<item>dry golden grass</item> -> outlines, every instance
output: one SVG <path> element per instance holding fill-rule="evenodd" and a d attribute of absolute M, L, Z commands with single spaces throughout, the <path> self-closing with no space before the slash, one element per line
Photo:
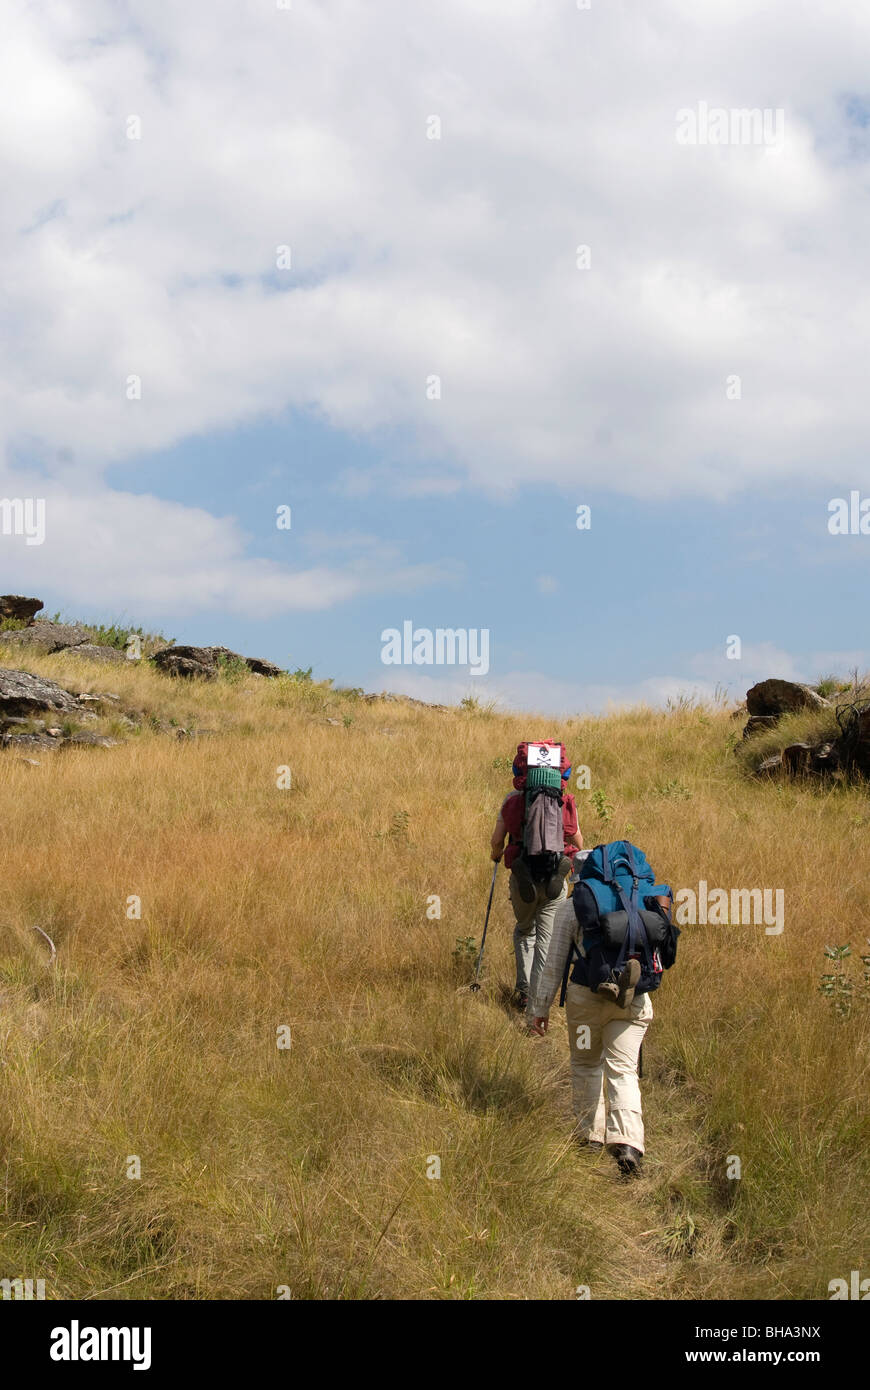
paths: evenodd
<path fill-rule="evenodd" d="M 25 665 L 79 689 L 118 691 L 124 705 L 154 716 L 122 747 L 41 754 L 38 768 L 0 752 L 3 903 L 0 930 L 0 1277 L 44 1277 L 51 1297 L 271 1298 L 285 1285 L 295 1298 L 571 1298 L 582 1284 L 597 1298 L 826 1298 L 828 1281 L 866 1263 L 866 1007 L 842 1019 L 818 993 L 825 944 L 849 941 L 859 950 L 868 934 L 867 801 L 863 791 L 751 784 L 735 765 L 728 714 L 690 710 L 553 721 L 365 702 L 318 686 L 259 680 L 181 685 L 144 668 L 76 666 L 60 657 L 18 659 L 0 649 L 0 665 Z M 685 927 L 677 965 L 659 991 L 644 1056 L 648 1157 L 644 1178 L 629 1187 L 615 1179 L 611 1163 L 571 1149 L 565 1027 L 557 1011 L 548 1040 L 526 1038 L 500 999 L 512 982 L 511 918 L 503 875 L 497 888 L 483 994 L 464 992 L 468 970 L 452 956 L 457 937 L 479 937 L 489 878 L 487 839 L 509 776 L 492 766 L 524 737 L 551 733 L 562 738 L 615 808 L 607 826 L 597 819 L 587 792 L 577 794 L 587 844 L 628 834 L 671 884 L 785 888 L 786 933 L 768 938 L 761 927 Z M 183 742 L 151 726 L 170 719 L 215 735 Z M 56 969 L 33 925 L 44 927 L 58 945 Z M 743 1179 L 726 1179 L 726 1157 L 740 1156 Z M 426 918 L 429 895 L 441 897 L 441 920 Z M 129 896 L 141 897 L 141 921 L 126 917 Z M 140 1156 L 141 1179 L 127 1178 L 128 1155 Z M 426 1178 L 429 1156 L 440 1156 L 441 1179 Z M 291 768 L 292 788 L 276 787 L 280 766 Z M 282 1025 L 292 1029 L 291 1049 L 276 1046 Z"/>

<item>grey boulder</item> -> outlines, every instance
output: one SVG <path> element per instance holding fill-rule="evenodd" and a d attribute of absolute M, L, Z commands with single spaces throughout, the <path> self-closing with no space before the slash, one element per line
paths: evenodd
<path fill-rule="evenodd" d="M 75 624 L 63 624 L 46 621 L 37 621 L 27 628 L 2 634 L 0 638 L 4 644 L 15 647 L 34 648 L 50 653 L 73 647 L 77 647 L 89 642 L 92 635 L 85 628 Z"/>
<path fill-rule="evenodd" d="M 821 710 L 829 707 L 829 702 L 808 686 L 778 678 L 771 678 L 758 683 L 751 687 L 746 696 L 746 706 L 749 716 L 775 717 L 801 710 Z"/>
<path fill-rule="evenodd" d="M 75 696 L 53 681 L 24 671 L 0 668 L 0 714 L 26 717 L 37 711 L 48 710 L 73 711 L 78 710 L 78 703 Z"/>

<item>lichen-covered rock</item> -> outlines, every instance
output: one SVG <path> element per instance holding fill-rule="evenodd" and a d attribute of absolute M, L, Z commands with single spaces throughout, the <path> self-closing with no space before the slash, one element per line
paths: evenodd
<path fill-rule="evenodd" d="M 77 645 L 69 645 L 64 648 L 63 655 L 84 658 L 109 664 L 127 661 L 125 653 L 113 647 L 95 645 L 87 642 Z"/>
<path fill-rule="evenodd" d="M 775 717 L 805 709 L 814 709 L 821 710 L 829 707 L 830 702 L 806 685 L 777 678 L 771 678 L 758 683 L 751 687 L 746 696 L 747 713 L 751 716 Z"/>
<path fill-rule="evenodd" d="M 219 673 L 218 654 L 232 656 L 225 647 L 196 647 L 188 645 L 163 647 L 154 654 L 153 662 L 159 669 L 170 675 L 188 678 L 197 677 L 211 680 L 216 679 Z"/>
<path fill-rule="evenodd" d="M 53 681 L 24 671 L 0 668 L 0 714 L 26 717 L 36 711 L 49 710 L 74 711 L 79 709 L 76 697 Z"/>
<path fill-rule="evenodd" d="M 222 646 L 204 647 L 182 645 L 162 647 L 153 657 L 154 664 L 167 674 L 189 678 L 196 677 L 212 680 L 219 676 L 222 665 L 226 663 L 244 663 L 252 673 L 269 677 L 274 677 L 284 674 L 278 666 L 264 659 L 256 658 L 246 658 Z"/>
<path fill-rule="evenodd" d="M 120 746 L 123 741 L 89 731 L 79 731 L 74 733 L 60 745 L 64 747 L 77 746 L 108 748 Z"/>
<path fill-rule="evenodd" d="M 275 678 L 284 674 L 281 668 L 275 664 L 265 659 L 255 658 L 244 658 L 249 669 L 252 673 L 271 678 Z"/>
<path fill-rule="evenodd" d="M 43 602 L 37 598 L 32 598 L 16 595 L 2 595 L 0 599 L 0 620 L 4 619 L 27 622 L 31 622 L 36 612 L 43 608 Z"/>
<path fill-rule="evenodd" d="M 783 761 L 781 753 L 775 753 L 765 758 L 755 770 L 755 775 L 760 776 L 768 776 L 782 770 Z"/>
<path fill-rule="evenodd" d="M 15 631 L 0 634 L 0 639 L 6 645 L 15 647 L 34 648 L 50 653 L 82 645 L 90 641 L 92 634 L 85 628 L 76 624 L 64 624 L 47 621 L 36 621 L 31 626 Z"/>

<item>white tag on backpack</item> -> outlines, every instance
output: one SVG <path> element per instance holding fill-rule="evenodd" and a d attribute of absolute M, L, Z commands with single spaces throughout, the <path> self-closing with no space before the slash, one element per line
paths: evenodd
<path fill-rule="evenodd" d="M 527 767 L 550 767 L 559 769 L 561 764 L 561 748 L 558 744 L 554 746 L 534 744 L 529 744 L 527 750 Z"/>

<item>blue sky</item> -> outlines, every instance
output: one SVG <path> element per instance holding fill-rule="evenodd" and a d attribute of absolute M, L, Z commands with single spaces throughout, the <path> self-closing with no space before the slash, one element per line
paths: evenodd
<path fill-rule="evenodd" d="M 491 633 L 491 686 L 520 671 L 539 671 L 578 686 L 624 686 L 682 669 L 689 688 L 707 691 L 722 682 L 742 694 L 743 662 L 723 661 L 726 638 L 736 633 L 749 650 L 790 652 L 808 678 L 822 674 L 818 660 L 849 661 L 855 652 L 854 610 L 846 594 L 865 574 L 864 537 L 831 537 L 827 530 L 829 488 L 786 499 L 773 489 L 724 501 L 625 498 L 602 486 L 562 490 L 521 489 L 502 497 L 463 488 L 446 496 L 408 497 L 348 489 L 347 474 L 365 475 L 400 452 L 401 440 L 383 446 L 348 436 L 295 414 L 284 421 L 197 439 L 112 470 L 109 478 L 118 488 L 147 490 L 182 503 L 199 505 L 207 475 L 209 510 L 234 516 L 249 537 L 251 553 L 302 568 L 344 550 L 350 562 L 395 547 L 404 559 L 444 570 L 444 576 L 409 593 L 394 590 L 351 600 L 325 612 L 295 613 L 284 618 L 190 616 L 179 631 L 179 640 L 222 641 L 290 666 L 313 666 L 316 675 L 372 689 L 391 679 L 413 690 L 419 671 L 399 673 L 380 664 L 381 632 L 410 618 L 420 627 L 488 628 Z M 426 673 L 472 691 L 488 681 L 447 670 Z M 274 513 L 281 503 L 292 506 L 292 530 L 277 530 Z M 591 506 L 591 527 L 580 531 L 575 523 L 578 502 Z"/>
<path fill-rule="evenodd" d="M 513 707 L 562 712 L 745 687 L 770 673 L 806 679 L 870 662 L 860 605 L 870 537 L 828 534 L 828 501 L 870 487 L 865 351 L 870 313 L 867 96 L 870 13 L 858 0 L 838 0 L 798 23 L 787 0 L 599 6 L 584 11 L 527 0 L 297 4 L 288 12 L 247 0 L 184 5 L 96 0 L 85 15 L 61 4 L 15 5 L 0 64 L 0 160 L 9 204 L 0 230 L 9 300 L 0 333 L 0 497 L 45 497 L 48 521 L 44 546 L 0 534 L 1 589 L 39 594 L 48 609 L 159 628 L 183 642 L 223 644 L 344 683 L 450 701 L 472 692 Z M 409 619 L 422 628 L 488 629 L 490 673 L 383 666 L 380 633 Z M 679 111 L 780 110 L 777 142 L 680 143 Z M 591 529 L 576 530 L 576 505 L 592 507 Z M 292 529 L 275 527 L 277 506 L 292 507 Z M 727 637 L 743 641 L 740 661 L 725 659 Z"/>

